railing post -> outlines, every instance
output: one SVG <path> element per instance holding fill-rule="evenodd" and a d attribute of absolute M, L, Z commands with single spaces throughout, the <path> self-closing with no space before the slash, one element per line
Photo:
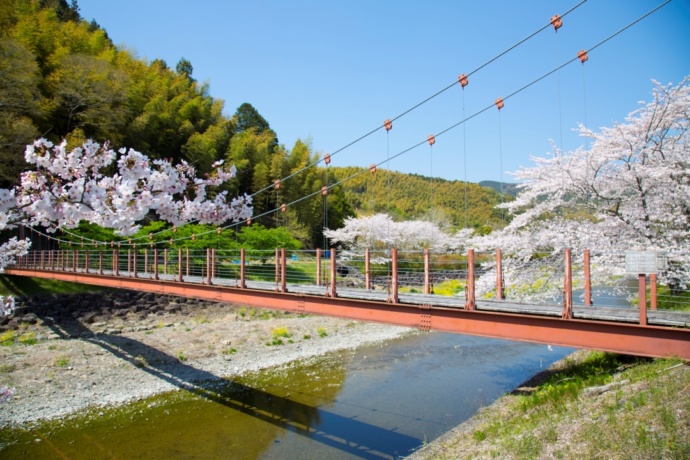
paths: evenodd
<path fill-rule="evenodd" d="M 189 267 L 189 248 L 186 248 L 186 276 L 188 277 L 190 276 Z"/>
<path fill-rule="evenodd" d="M 370 290 L 372 285 L 371 281 L 370 264 L 370 249 L 367 247 L 365 250 L 365 289 Z"/>
<path fill-rule="evenodd" d="M 138 278 L 137 267 L 137 251 L 136 246 L 133 247 L 132 256 L 132 265 L 134 273 L 134 275 L 133 273 L 134 278 Z"/>
<path fill-rule="evenodd" d="M 41 269 L 44 270 L 45 268 L 45 250 L 41 250 Z"/>
<path fill-rule="evenodd" d="M 430 262 L 429 249 L 425 247 L 423 252 L 424 266 L 424 294 L 431 294 L 430 277 Z"/>
<path fill-rule="evenodd" d="M 209 280 L 210 280 L 216 277 L 216 249 L 212 247 L 211 252 L 211 268 L 209 276 Z"/>
<path fill-rule="evenodd" d="M 90 254 L 89 250 L 86 250 L 85 253 L 85 273 L 87 274 L 89 273 L 90 263 Z"/>
<path fill-rule="evenodd" d="M 573 319 L 572 306 L 572 268 L 571 249 L 565 249 L 564 254 L 565 274 L 564 279 L 563 302 L 564 308 L 562 314 L 563 319 Z"/>
<path fill-rule="evenodd" d="M 99 275 L 103 275 L 103 251 L 101 250 L 99 250 L 99 272 L 98 270 Z"/>
<path fill-rule="evenodd" d="M 113 275 L 118 276 L 119 276 L 118 255 L 118 254 L 117 250 L 113 249 L 112 252 L 113 253 L 112 258 L 112 271 Z"/>
<path fill-rule="evenodd" d="M 178 248 L 178 280 L 179 282 L 183 282 L 182 260 L 182 248 Z"/>
<path fill-rule="evenodd" d="M 144 249 L 144 273 L 145 275 L 148 274 L 148 249 Z"/>
<path fill-rule="evenodd" d="M 279 284 L 280 282 L 280 270 L 279 266 L 280 260 L 280 252 L 278 248 L 276 248 L 275 251 L 275 283 L 276 285 L 275 290 L 278 291 L 280 290 Z"/>
<path fill-rule="evenodd" d="M 128 249 L 127 256 L 127 276 L 132 276 L 131 267 L 131 249 Z"/>
<path fill-rule="evenodd" d="M 502 253 L 500 248 L 496 250 L 496 300 L 505 300 L 504 287 L 504 283 L 502 263 Z"/>
<path fill-rule="evenodd" d="M 639 312 L 639 316 L 640 326 L 647 326 L 646 288 L 646 278 L 645 274 L 638 274 L 638 290 Z"/>
<path fill-rule="evenodd" d="M 281 282 L 281 292 L 287 292 L 286 285 L 286 253 L 285 248 L 281 248 L 280 252 L 281 264 L 281 270 L 280 274 Z"/>
<path fill-rule="evenodd" d="M 465 289 L 466 297 L 465 310 L 474 311 L 476 307 L 475 298 L 475 278 L 474 255 L 474 249 L 468 249 L 467 258 L 467 268 L 466 291 Z"/>
<path fill-rule="evenodd" d="M 154 257 L 153 266 L 154 276 L 154 280 L 158 280 L 159 279 L 158 260 L 158 249 L 154 247 L 153 259 Z"/>
<path fill-rule="evenodd" d="M 211 249 L 207 247 L 206 254 L 206 274 L 207 278 L 206 282 L 207 286 L 212 284 L 211 261 Z"/>
<path fill-rule="evenodd" d="M 321 252 L 320 248 L 316 248 L 316 285 L 319 286 L 321 285 Z"/>
<path fill-rule="evenodd" d="M 240 288 L 244 289 L 246 286 L 245 280 L 246 280 L 245 266 L 246 260 L 246 255 L 245 248 L 241 248 L 240 251 Z"/>
<path fill-rule="evenodd" d="M 60 261 L 61 271 L 66 271 L 66 250 L 60 250 Z"/>
<path fill-rule="evenodd" d="M 334 298 L 337 296 L 336 287 L 336 256 L 335 249 L 331 247 L 330 252 L 330 277 L 329 296 Z"/>
<path fill-rule="evenodd" d="M 652 310 L 657 310 L 657 275 L 653 273 L 654 274 L 650 274 L 650 306 Z"/>
<path fill-rule="evenodd" d="M 78 264 L 78 252 L 75 250 L 73 250 L 73 272 L 77 272 Z"/>
<path fill-rule="evenodd" d="M 393 248 L 391 250 L 391 261 L 392 269 L 391 278 L 391 291 L 389 299 L 390 303 L 398 303 L 399 300 L 398 295 L 398 258 L 397 249 Z"/>
<path fill-rule="evenodd" d="M 588 249 L 585 249 L 584 252 L 584 302 L 585 306 L 591 306 L 592 304 L 591 279 L 590 264 L 590 253 Z"/>

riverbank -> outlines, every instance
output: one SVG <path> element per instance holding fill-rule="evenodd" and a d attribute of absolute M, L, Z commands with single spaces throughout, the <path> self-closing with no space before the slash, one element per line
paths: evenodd
<path fill-rule="evenodd" d="M 413 331 L 411 329 L 334 318 L 300 315 L 220 304 L 132 293 L 127 302 L 110 299 L 108 308 L 95 304 L 110 295 L 101 293 L 72 296 L 39 296 L 25 301 L 13 326 L 0 334 L 0 385 L 15 388 L 11 401 L 0 403 L 0 427 L 60 418 L 90 407 L 118 405 L 175 389 L 189 389 L 213 385 L 220 379 L 319 355 L 335 350 L 353 348 L 368 343 L 388 340 Z M 74 315 L 69 316 L 60 313 L 71 301 Z"/>
<path fill-rule="evenodd" d="M 408 458 L 412 460 L 447 459 L 525 459 L 548 458 L 578 459 L 645 458 L 690 458 L 690 364 L 672 359 L 648 359 L 580 350 L 496 401 L 473 417 L 430 443 Z"/>

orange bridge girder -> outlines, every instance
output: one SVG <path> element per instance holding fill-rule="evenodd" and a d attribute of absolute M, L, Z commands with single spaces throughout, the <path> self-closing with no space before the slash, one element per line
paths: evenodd
<path fill-rule="evenodd" d="M 532 315 L 395 303 L 262 290 L 137 278 L 123 278 L 106 275 L 47 271 L 30 269 L 8 268 L 5 274 L 34 277 L 186 297 L 301 313 L 307 313 L 404 326 L 416 328 L 577 348 L 586 348 L 619 353 L 653 357 L 675 356 L 690 361 L 690 329 L 620 323 L 616 322 L 569 319 Z"/>

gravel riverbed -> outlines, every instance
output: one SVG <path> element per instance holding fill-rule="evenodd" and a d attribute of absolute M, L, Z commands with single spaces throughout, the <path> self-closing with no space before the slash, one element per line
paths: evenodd
<path fill-rule="evenodd" d="M 0 385 L 15 388 L 12 400 L 0 404 L 0 427 L 64 417 L 86 408 L 121 404 L 175 389 L 188 389 L 216 384 L 221 379 L 320 355 L 335 350 L 353 348 L 369 343 L 388 340 L 413 331 L 406 328 L 325 317 L 300 315 L 221 304 L 171 298 L 153 299 L 148 294 L 148 308 L 138 308 L 144 295 L 132 295 L 128 302 L 114 302 L 121 309 L 115 313 L 98 305 L 100 293 L 78 299 L 81 310 L 74 309 L 74 314 L 63 316 L 55 305 L 66 300 L 55 297 L 39 300 L 34 312 L 29 298 L 20 312 L 23 316 L 5 324 L 2 336 L 5 340 L 0 347 Z"/>

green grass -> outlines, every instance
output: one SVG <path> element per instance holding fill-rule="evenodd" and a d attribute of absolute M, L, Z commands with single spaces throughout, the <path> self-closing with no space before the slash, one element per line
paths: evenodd
<path fill-rule="evenodd" d="M 0 374 L 5 374 L 14 372 L 17 368 L 15 364 L 0 364 Z"/>
<path fill-rule="evenodd" d="M 17 343 L 24 345 L 33 345 L 39 342 L 34 332 L 24 332 L 20 334 L 17 331 L 9 330 L 0 335 L 0 346 L 11 346 Z"/>
<path fill-rule="evenodd" d="M 3 346 L 10 346 L 14 344 L 17 337 L 17 332 L 13 330 L 8 330 L 0 335 L 0 345 Z"/>
<path fill-rule="evenodd" d="M 99 292 L 110 289 L 97 286 L 47 279 L 18 276 L 4 275 L 0 275 L 0 295 L 27 296 L 42 294 L 71 294 L 91 292 Z"/>
<path fill-rule="evenodd" d="M 690 291 L 672 294 L 668 286 L 659 286 L 657 290 L 657 305 L 659 310 L 669 310 L 690 311 Z"/>
<path fill-rule="evenodd" d="M 322 338 L 326 337 L 328 334 L 325 328 L 321 327 L 317 329 L 317 334 Z"/>
<path fill-rule="evenodd" d="M 278 328 L 274 328 L 272 332 L 272 336 L 275 338 L 289 338 L 292 336 L 291 335 L 286 327 L 276 327 Z"/>
<path fill-rule="evenodd" d="M 69 364 L 69 358 L 64 356 L 59 356 L 61 357 L 56 358 L 53 364 L 54 364 L 55 367 L 67 367 Z"/>
<path fill-rule="evenodd" d="M 452 296 L 460 294 L 464 290 L 465 286 L 465 282 L 458 280 L 448 280 L 434 286 L 434 294 L 439 295 L 448 296 Z"/>
<path fill-rule="evenodd" d="M 527 459 L 538 458 L 690 458 L 690 427 L 687 422 L 690 411 L 690 368 L 677 359 L 648 359 L 590 351 L 585 357 L 576 361 L 566 358 L 564 366 L 551 374 L 527 394 L 506 397 L 505 404 L 493 406 L 480 414 L 478 423 L 460 437 L 444 443 L 442 453 L 436 452 L 437 458 L 469 458 L 480 457 Z M 585 393 L 586 388 L 598 388 L 616 381 L 607 391 Z"/>
<path fill-rule="evenodd" d="M 316 284 L 316 261 L 300 261 L 298 262 L 288 261 L 285 267 L 287 282 L 295 284 Z M 275 281 L 275 265 L 273 261 L 263 264 L 248 264 L 246 270 L 246 279 L 256 281 Z M 322 264 L 322 271 L 326 269 Z"/>
<path fill-rule="evenodd" d="M 38 341 L 34 332 L 26 332 L 22 334 L 18 337 L 18 342 L 24 345 L 33 345 L 37 343 L 38 343 Z"/>

